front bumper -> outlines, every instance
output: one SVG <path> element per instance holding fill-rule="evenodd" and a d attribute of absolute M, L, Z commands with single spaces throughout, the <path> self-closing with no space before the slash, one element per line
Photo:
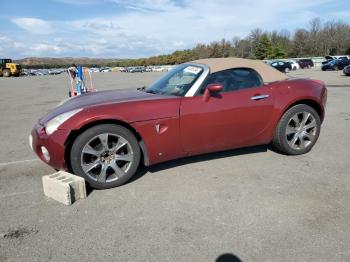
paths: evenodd
<path fill-rule="evenodd" d="M 33 128 L 30 136 L 29 141 L 31 147 L 34 152 L 42 161 L 56 169 L 67 170 L 67 166 L 65 160 L 65 144 L 70 133 L 70 130 L 63 130 L 57 129 L 53 134 L 49 135 L 46 134 L 45 129 L 42 125 L 38 124 Z M 49 160 L 43 153 L 43 148 L 47 149 L 49 156 Z"/>

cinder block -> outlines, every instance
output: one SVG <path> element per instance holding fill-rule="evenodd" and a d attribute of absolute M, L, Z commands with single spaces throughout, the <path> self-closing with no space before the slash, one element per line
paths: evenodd
<path fill-rule="evenodd" d="M 67 172 L 59 171 L 53 174 L 44 176 L 42 178 L 44 194 L 49 197 L 66 205 L 70 205 L 77 200 L 86 198 L 86 190 L 85 181 L 82 177 L 76 176 Z"/>

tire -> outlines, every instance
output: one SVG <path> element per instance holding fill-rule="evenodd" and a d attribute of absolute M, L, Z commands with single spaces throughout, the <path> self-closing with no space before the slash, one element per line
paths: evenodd
<path fill-rule="evenodd" d="M 290 72 L 290 69 L 289 68 L 285 68 L 284 72 L 286 73 Z"/>
<path fill-rule="evenodd" d="M 110 124 L 102 124 L 88 129 L 78 136 L 73 143 L 70 154 L 71 165 L 73 173 L 84 178 L 89 183 L 92 188 L 99 189 L 105 189 L 119 186 L 127 182 L 136 172 L 140 163 L 141 153 L 138 142 L 134 135 L 126 128 L 122 126 Z"/>
<path fill-rule="evenodd" d="M 272 143 L 275 148 L 282 153 L 289 155 L 298 155 L 306 153 L 310 151 L 316 142 L 319 136 L 321 127 L 321 122 L 320 117 L 316 111 L 311 107 L 307 105 L 303 104 L 298 104 L 288 109 L 281 118 L 276 128 L 275 134 Z"/>
<path fill-rule="evenodd" d="M 3 76 L 6 77 L 10 77 L 11 75 L 11 73 L 9 69 L 4 69 L 3 72 Z"/>

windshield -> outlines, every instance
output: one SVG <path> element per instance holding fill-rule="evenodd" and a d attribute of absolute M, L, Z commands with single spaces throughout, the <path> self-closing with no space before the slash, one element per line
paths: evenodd
<path fill-rule="evenodd" d="M 157 81 L 147 88 L 146 87 L 146 92 L 157 94 L 171 95 L 178 96 L 184 96 L 198 78 L 203 72 L 203 68 L 199 66 L 192 65 L 186 64 L 182 64 L 173 69 L 166 74 Z"/>

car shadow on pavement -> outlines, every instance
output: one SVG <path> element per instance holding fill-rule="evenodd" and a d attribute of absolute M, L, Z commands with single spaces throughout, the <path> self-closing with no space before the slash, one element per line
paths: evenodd
<path fill-rule="evenodd" d="M 231 253 L 226 253 L 221 255 L 217 258 L 216 258 L 215 262 L 242 262 L 242 260 L 238 257 L 235 255 Z"/>
<path fill-rule="evenodd" d="M 149 167 L 141 166 L 138 171 L 127 183 L 131 183 L 142 177 L 149 172 L 153 173 L 172 168 L 193 163 L 201 162 L 206 161 L 241 155 L 258 153 L 265 152 L 269 149 L 273 151 L 274 150 L 267 145 L 261 145 L 252 147 L 238 149 L 223 151 L 187 157 L 179 159 L 173 160 L 158 164 Z"/>

